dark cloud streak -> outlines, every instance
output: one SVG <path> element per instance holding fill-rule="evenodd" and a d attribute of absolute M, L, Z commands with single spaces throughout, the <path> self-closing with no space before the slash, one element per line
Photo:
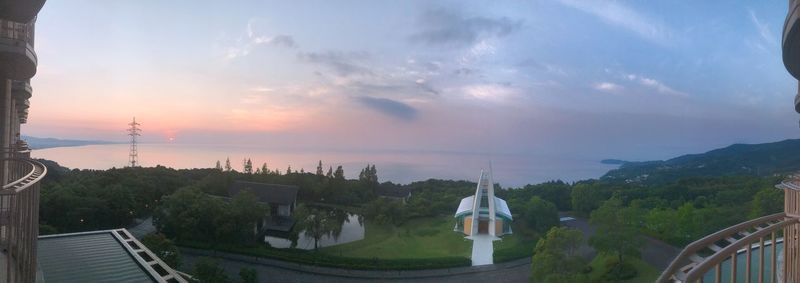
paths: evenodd
<path fill-rule="evenodd" d="M 406 121 L 411 121 L 417 119 L 418 110 L 404 103 L 390 99 L 365 96 L 355 98 L 358 102 L 369 108 L 391 117 Z"/>
<path fill-rule="evenodd" d="M 301 52 L 297 55 L 300 60 L 310 63 L 324 66 L 330 69 L 340 76 L 361 75 L 372 75 L 373 71 L 363 65 L 363 61 L 367 59 L 370 56 L 365 52 L 348 52 L 328 51 L 326 52 Z"/>
<path fill-rule="evenodd" d="M 508 35 L 517 30 L 521 27 L 522 22 L 510 19 L 506 17 L 498 18 L 490 18 L 478 16 L 474 17 L 465 17 L 462 15 L 454 12 L 441 9 L 430 10 L 422 14 L 418 20 L 421 30 L 410 37 L 411 41 L 432 45 L 455 46 L 469 46 L 485 38 L 492 37 L 503 37 Z"/>

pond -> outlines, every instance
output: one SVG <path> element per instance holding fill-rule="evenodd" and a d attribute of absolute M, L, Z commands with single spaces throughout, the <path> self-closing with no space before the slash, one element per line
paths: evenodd
<path fill-rule="evenodd" d="M 328 221 L 332 221 L 335 226 L 328 230 L 319 240 L 317 244 L 320 248 L 347 243 L 364 239 L 365 235 L 364 220 L 362 216 L 339 210 L 335 210 L 328 208 L 317 208 L 315 209 L 327 210 L 326 216 Z M 314 238 L 304 231 L 294 231 L 289 235 L 285 236 L 267 235 L 264 236 L 264 242 L 275 248 L 292 248 L 292 238 L 296 237 L 296 244 L 293 248 L 308 250 L 313 250 L 315 246 L 315 242 Z M 298 230 L 298 225 L 296 225 L 294 230 Z"/>

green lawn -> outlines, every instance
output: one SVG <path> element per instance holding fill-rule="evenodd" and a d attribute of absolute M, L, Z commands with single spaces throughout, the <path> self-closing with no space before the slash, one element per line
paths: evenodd
<path fill-rule="evenodd" d="M 322 252 L 334 255 L 351 257 L 391 259 L 404 258 L 427 258 L 461 256 L 469 258 L 471 251 L 471 241 L 464 239 L 462 234 L 453 231 L 454 221 L 453 217 L 443 216 L 442 217 L 420 218 L 412 219 L 400 226 L 394 228 L 391 224 L 385 225 L 379 225 L 371 224 L 368 220 L 365 224 L 365 236 L 363 240 L 330 247 L 322 248 Z"/>
<path fill-rule="evenodd" d="M 539 238 L 537 234 L 530 230 L 522 223 L 516 223 L 512 223 L 513 234 L 504 236 L 503 235 L 502 239 L 493 243 L 494 249 L 494 259 L 495 263 L 518 259 L 525 257 L 531 257 L 537 242 Z"/>
<path fill-rule="evenodd" d="M 640 260 L 634 259 L 630 259 L 638 272 L 637 277 L 628 280 L 620 281 L 627 283 L 647 283 L 654 282 L 660 274 L 659 270 L 652 266 Z M 589 273 L 590 282 L 601 282 L 600 279 L 605 270 L 604 264 L 606 256 L 599 255 L 594 258 L 590 264 L 593 272 Z"/>

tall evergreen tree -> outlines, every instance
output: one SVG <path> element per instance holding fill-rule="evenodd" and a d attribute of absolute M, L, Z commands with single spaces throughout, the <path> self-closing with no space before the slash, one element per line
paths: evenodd
<path fill-rule="evenodd" d="M 223 169 L 219 160 L 216 161 L 215 169 L 218 169 L 216 170 L 222 171 L 222 169 Z"/>
<path fill-rule="evenodd" d="M 261 169 L 261 173 L 264 174 L 268 174 L 270 173 L 266 163 L 263 163 Z"/>
<path fill-rule="evenodd" d="M 292 172 L 291 166 L 290 164 L 287 168 L 286 173 L 287 174 L 291 174 Z"/>
<path fill-rule="evenodd" d="M 248 174 L 252 174 L 253 172 L 253 168 L 251 160 L 248 157 L 244 163 L 244 173 Z"/>
<path fill-rule="evenodd" d="M 232 169 L 230 162 L 230 159 L 228 158 L 226 158 L 225 169 L 225 171 L 230 172 Z"/>
<path fill-rule="evenodd" d="M 333 171 L 332 166 L 329 166 L 329 169 L 327 173 L 326 172 L 326 177 L 329 178 L 333 178 Z"/>
<path fill-rule="evenodd" d="M 317 167 L 316 174 L 318 176 L 323 176 L 323 168 L 321 160 L 320 160 Z"/>
<path fill-rule="evenodd" d="M 340 180 L 344 180 L 345 179 L 343 169 L 341 165 L 340 166 L 339 165 L 333 175 L 334 179 Z"/>
<path fill-rule="evenodd" d="M 374 163 L 371 167 L 370 174 L 370 182 L 376 184 L 378 184 L 379 183 L 376 168 Z"/>

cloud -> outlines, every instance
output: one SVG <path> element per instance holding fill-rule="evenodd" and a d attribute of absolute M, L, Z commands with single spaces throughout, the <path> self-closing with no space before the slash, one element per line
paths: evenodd
<path fill-rule="evenodd" d="M 592 85 L 594 89 L 602 91 L 610 92 L 614 92 L 623 89 L 623 87 L 617 84 L 609 82 L 603 82 Z"/>
<path fill-rule="evenodd" d="M 292 37 L 287 35 L 278 35 L 270 37 L 262 36 L 253 38 L 253 42 L 256 44 L 272 44 L 277 46 L 281 46 L 289 48 L 293 48 L 297 47 L 296 43 Z"/>
<path fill-rule="evenodd" d="M 261 45 L 268 45 L 277 46 L 294 49 L 298 47 L 292 36 L 286 35 L 282 35 L 268 36 L 262 35 L 255 30 L 256 19 L 251 19 L 246 26 L 245 36 L 236 40 L 234 46 L 229 47 L 226 49 L 225 56 L 228 59 L 233 59 L 249 55 L 254 48 Z"/>
<path fill-rule="evenodd" d="M 391 117 L 406 121 L 411 121 L 417 118 L 418 110 L 404 103 L 389 99 L 364 96 L 354 98 L 360 103 L 369 108 Z"/>
<path fill-rule="evenodd" d="M 418 19 L 418 24 L 422 29 L 410 36 L 411 41 L 432 45 L 455 46 L 461 47 L 470 46 L 486 38 L 507 36 L 521 27 L 521 21 L 516 21 L 505 17 L 499 18 L 491 18 L 479 16 L 473 17 L 466 17 L 459 13 L 442 9 L 437 9 L 425 11 Z"/>
<path fill-rule="evenodd" d="M 669 95 L 682 96 L 688 96 L 688 94 L 680 91 L 678 91 L 657 80 L 639 75 L 632 74 L 629 74 L 624 77 L 630 81 L 636 82 L 643 86 L 653 89 L 660 93 Z"/>
<path fill-rule="evenodd" d="M 310 63 L 324 66 L 330 69 L 340 76 L 361 75 L 370 75 L 374 72 L 369 68 L 365 66 L 364 61 L 370 56 L 365 52 L 348 52 L 328 51 L 326 52 L 301 52 L 297 55 L 300 60 Z"/>
<path fill-rule="evenodd" d="M 488 55 L 493 55 L 496 53 L 496 49 L 494 45 L 490 43 L 486 40 L 482 40 L 475 44 L 460 58 L 460 62 L 462 66 L 466 65 Z"/>
<path fill-rule="evenodd" d="M 674 39 L 674 34 L 671 29 L 663 25 L 657 23 L 651 18 L 646 17 L 637 11 L 616 1 L 599 0 L 595 1 L 569 0 L 558 0 L 563 4 L 581 11 L 595 16 L 607 23 L 613 25 L 626 29 L 649 41 L 662 45 L 669 45 L 670 41 Z"/>
<path fill-rule="evenodd" d="M 766 23 L 761 22 L 753 10 L 749 9 L 750 18 L 752 22 L 758 31 L 760 36 L 763 41 L 772 46 L 777 46 L 777 41 L 775 37 L 770 30 Z"/>
<path fill-rule="evenodd" d="M 255 92 L 271 92 L 275 90 L 275 89 L 267 87 L 259 86 L 248 89 L 248 91 Z"/>
<path fill-rule="evenodd" d="M 470 98 L 488 101 L 500 102 L 508 99 L 512 96 L 518 93 L 516 89 L 504 84 L 477 84 L 473 85 L 469 85 L 462 88 L 462 91 Z"/>
<path fill-rule="evenodd" d="M 254 105 L 261 104 L 263 100 L 263 95 L 250 94 L 246 95 L 240 99 L 241 104 Z"/>

